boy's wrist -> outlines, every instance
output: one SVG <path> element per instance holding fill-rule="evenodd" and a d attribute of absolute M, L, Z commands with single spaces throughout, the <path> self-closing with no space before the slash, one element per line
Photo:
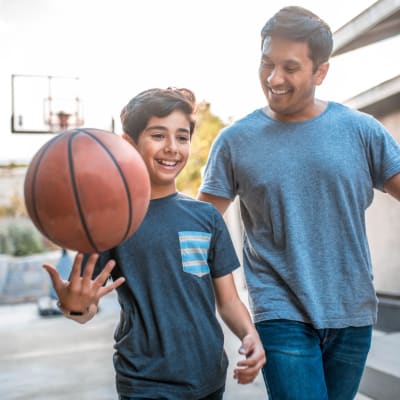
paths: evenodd
<path fill-rule="evenodd" d="M 96 314 L 98 309 L 96 304 L 92 304 L 84 310 L 82 311 L 73 310 L 69 310 L 64 307 L 60 301 L 58 301 L 57 304 L 58 307 L 62 312 L 65 317 L 77 321 L 75 322 L 83 323 L 88 322 Z"/>
<path fill-rule="evenodd" d="M 70 310 L 64 307 L 60 301 L 57 301 L 57 307 L 61 310 L 64 315 L 73 316 L 82 316 L 88 313 L 89 307 L 82 311 Z"/>

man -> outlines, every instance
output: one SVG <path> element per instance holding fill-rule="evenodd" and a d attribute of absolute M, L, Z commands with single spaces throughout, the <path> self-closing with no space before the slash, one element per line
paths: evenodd
<path fill-rule="evenodd" d="M 285 7 L 267 22 L 262 31 L 262 49 L 259 77 L 268 105 L 253 112 L 222 131 L 213 145 L 206 168 L 199 198 L 212 203 L 223 213 L 235 197 L 239 195 L 241 212 L 245 232 L 243 250 L 244 266 L 254 319 L 266 352 L 267 362 L 262 371 L 270 399 L 352 400 L 357 392 L 371 342 L 372 325 L 376 321 L 377 303 L 372 280 L 372 269 L 365 227 L 365 211 L 372 201 L 374 188 L 385 191 L 400 200 L 400 148 L 381 124 L 372 117 L 333 102 L 325 102 L 315 98 L 315 88 L 323 82 L 329 67 L 328 61 L 333 47 L 332 33 L 328 25 L 314 14 L 300 7 Z"/>

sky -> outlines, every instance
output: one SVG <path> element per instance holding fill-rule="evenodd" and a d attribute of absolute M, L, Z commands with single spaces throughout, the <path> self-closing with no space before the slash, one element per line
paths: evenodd
<path fill-rule="evenodd" d="M 258 79 L 258 67 L 260 55 L 260 31 L 266 20 L 282 7 L 288 5 L 300 5 L 316 13 L 329 24 L 333 32 L 372 4 L 375 0 L 339 0 L 328 2 L 317 0 L 284 1 L 280 0 L 145 0 L 0 0 L 0 47 L 2 62 L 0 66 L 0 111 L 0 163 L 30 160 L 36 152 L 53 135 L 23 134 L 11 134 L 10 129 L 11 104 L 10 81 L 11 74 L 25 74 L 79 76 L 85 105 L 85 125 L 109 130 L 111 118 L 115 118 L 117 134 L 120 129 L 118 121 L 120 109 L 139 91 L 152 87 L 188 87 L 195 92 L 197 99 L 209 102 L 213 113 L 226 122 L 240 117 L 265 103 Z M 397 74 L 397 61 L 392 42 L 388 40 L 381 48 L 386 46 L 388 55 L 383 59 L 371 54 L 368 48 L 355 55 L 340 56 L 332 60 L 328 77 L 317 93 L 321 98 L 342 101 L 383 80 Z M 382 74 L 382 64 L 386 66 Z"/>

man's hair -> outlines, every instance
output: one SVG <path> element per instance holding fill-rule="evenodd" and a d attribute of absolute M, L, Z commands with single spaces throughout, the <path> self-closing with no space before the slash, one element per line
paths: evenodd
<path fill-rule="evenodd" d="M 195 107 L 195 95 L 191 90 L 184 88 L 174 88 L 170 87 L 166 89 L 154 88 L 143 91 L 130 100 L 128 104 L 123 108 L 120 115 L 123 131 L 127 134 L 137 143 L 141 133 L 146 127 L 150 118 L 154 116 L 160 118 L 166 117 L 174 111 L 179 110 L 188 116 L 190 124 L 190 136 L 192 135 L 195 127 L 195 123 L 193 115 Z"/>
<path fill-rule="evenodd" d="M 297 42 L 307 42 L 309 50 L 309 56 L 312 61 L 314 66 L 314 71 L 321 64 L 329 60 L 333 46 L 333 39 L 331 30 L 329 25 L 312 12 L 301 7 L 295 6 L 289 6 L 282 9 L 269 19 L 262 29 L 261 34 L 262 39 L 261 46 L 262 48 L 265 38 L 275 36 L 282 37 L 289 40 Z"/>

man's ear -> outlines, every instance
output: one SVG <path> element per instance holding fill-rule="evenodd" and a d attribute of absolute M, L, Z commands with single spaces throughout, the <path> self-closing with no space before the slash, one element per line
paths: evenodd
<path fill-rule="evenodd" d="M 136 148 L 136 144 L 134 140 L 129 135 L 125 133 L 123 133 L 122 138 L 132 145 L 132 146 Z"/>
<path fill-rule="evenodd" d="M 319 65 L 314 75 L 314 84 L 317 86 L 322 84 L 328 72 L 329 68 L 329 62 L 326 62 Z"/>

